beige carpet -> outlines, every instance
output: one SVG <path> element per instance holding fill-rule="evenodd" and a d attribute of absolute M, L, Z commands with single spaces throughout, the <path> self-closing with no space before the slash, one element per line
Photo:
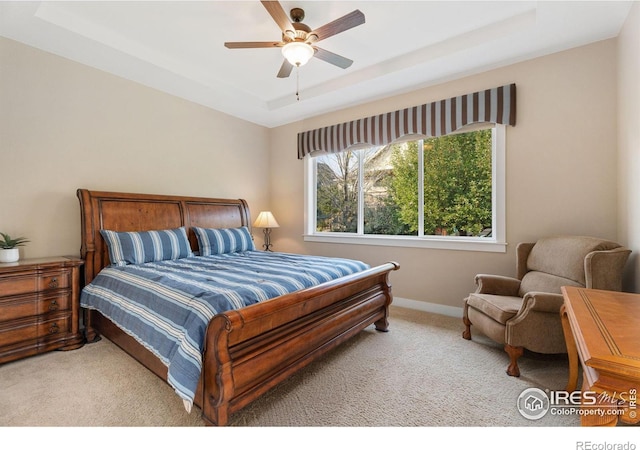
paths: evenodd
<path fill-rule="evenodd" d="M 389 333 L 381 333 L 370 328 L 306 368 L 231 417 L 231 425 L 259 427 L 320 426 L 342 427 L 505 426 L 579 426 L 578 416 L 553 417 L 547 416 L 537 421 L 526 420 L 517 411 L 516 402 L 520 392 L 529 387 L 563 390 L 567 379 L 567 358 L 526 354 L 521 360 L 521 378 L 506 376 L 507 356 L 501 348 L 479 334 L 470 342 L 461 338 L 462 324 L 460 319 L 402 309 L 392 308 Z M 103 340 L 69 352 L 53 352 L 6 364 L 0 366 L 0 426 L 62 426 L 93 427 L 202 426 L 198 409 L 188 415 L 172 389 L 107 340 Z"/>

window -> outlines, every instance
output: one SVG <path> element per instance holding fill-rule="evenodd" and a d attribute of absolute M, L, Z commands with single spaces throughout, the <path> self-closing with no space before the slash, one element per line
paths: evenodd
<path fill-rule="evenodd" d="M 504 171 L 505 125 L 494 125 L 489 128 L 476 129 L 435 138 L 415 138 L 378 147 L 363 148 L 306 158 L 306 240 L 327 242 L 446 248 L 489 251 L 505 251 L 504 236 Z"/>

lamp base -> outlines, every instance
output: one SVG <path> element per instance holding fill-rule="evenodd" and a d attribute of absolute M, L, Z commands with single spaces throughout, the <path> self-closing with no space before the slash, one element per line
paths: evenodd
<path fill-rule="evenodd" d="M 271 248 L 272 245 L 270 241 L 270 236 L 271 230 L 268 228 L 264 228 L 263 233 L 264 231 L 264 243 L 263 247 L 265 251 L 272 251 Z"/>

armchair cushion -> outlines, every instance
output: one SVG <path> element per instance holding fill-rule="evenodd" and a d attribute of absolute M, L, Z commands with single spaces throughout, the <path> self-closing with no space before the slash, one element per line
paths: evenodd
<path fill-rule="evenodd" d="M 524 276 L 520 284 L 519 295 L 524 296 L 527 292 L 536 291 L 561 294 L 561 286 L 572 286 L 585 287 L 574 280 L 547 273 L 536 271 L 531 271 Z"/>
<path fill-rule="evenodd" d="M 504 324 L 518 313 L 522 305 L 522 297 L 487 294 L 479 294 L 475 293 L 468 296 L 467 301 L 468 306 L 480 311 L 485 315 L 491 318 L 500 324 Z"/>

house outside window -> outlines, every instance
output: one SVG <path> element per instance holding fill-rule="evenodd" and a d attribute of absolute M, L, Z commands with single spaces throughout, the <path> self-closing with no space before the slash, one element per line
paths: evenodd
<path fill-rule="evenodd" d="M 411 137 L 383 146 L 352 149 L 337 153 L 327 153 L 312 157 L 305 157 L 305 241 L 489 251 L 505 251 L 504 208 L 505 195 L 504 191 L 505 125 L 486 125 L 435 138 Z"/>

